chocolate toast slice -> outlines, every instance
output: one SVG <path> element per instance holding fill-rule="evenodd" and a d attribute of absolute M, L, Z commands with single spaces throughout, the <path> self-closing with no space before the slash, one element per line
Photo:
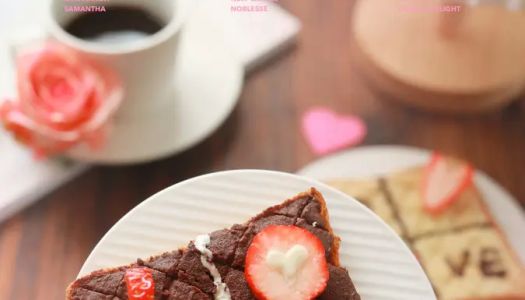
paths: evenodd
<path fill-rule="evenodd" d="M 66 292 L 66 300 L 96 300 L 100 299 L 119 300 L 128 299 L 125 277 L 126 270 L 130 268 L 144 267 L 149 269 L 155 283 L 154 299 L 164 300 L 203 299 L 217 299 L 219 287 L 225 284 L 232 300 L 256 299 L 249 287 L 244 276 L 244 264 L 246 253 L 255 235 L 268 226 L 273 225 L 293 225 L 304 228 L 316 236 L 323 244 L 328 265 L 329 279 L 325 290 L 316 298 L 336 300 L 342 299 L 359 300 L 360 297 L 346 269 L 340 266 L 338 253 L 340 239 L 334 234 L 330 224 L 326 204 L 321 194 L 312 187 L 310 190 L 267 209 L 243 224 L 237 224 L 228 229 L 219 230 L 209 234 L 209 243 L 207 247 L 211 252 L 211 263 L 218 274 L 213 274 L 208 266 L 202 265 L 201 253 L 193 240 L 184 248 L 145 259 L 139 259 L 134 264 L 96 271 L 71 283 Z"/>

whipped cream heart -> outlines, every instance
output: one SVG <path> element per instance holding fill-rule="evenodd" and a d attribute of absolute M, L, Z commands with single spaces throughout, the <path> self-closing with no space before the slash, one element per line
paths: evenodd
<path fill-rule="evenodd" d="M 289 249 L 284 253 L 276 249 L 272 249 L 267 253 L 266 258 L 266 263 L 270 266 L 280 271 L 286 278 L 290 278 L 296 275 L 299 269 L 301 268 L 308 257 L 308 253 L 307 248 L 301 245 L 297 244 Z"/>

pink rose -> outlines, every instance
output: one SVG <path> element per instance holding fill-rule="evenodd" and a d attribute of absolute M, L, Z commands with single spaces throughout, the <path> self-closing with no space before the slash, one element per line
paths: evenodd
<path fill-rule="evenodd" d="M 119 80 L 113 72 L 62 46 L 51 43 L 36 51 L 24 54 L 18 57 L 17 62 L 18 100 L 7 100 L 0 104 L 0 119 L 8 130 L 12 132 L 18 140 L 32 148 L 38 156 L 43 156 L 60 153 L 82 142 L 87 143 L 92 146 L 100 145 L 105 136 L 106 126 L 122 100 L 123 90 Z"/>

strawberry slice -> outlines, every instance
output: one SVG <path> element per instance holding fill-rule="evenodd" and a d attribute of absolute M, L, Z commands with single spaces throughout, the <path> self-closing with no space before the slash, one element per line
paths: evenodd
<path fill-rule="evenodd" d="M 128 299 L 133 300 L 154 300 L 154 282 L 151 271 L 147 268 L 131 268 L 127 270 L 126 269 L 125 278 L 127 289 Z"/>
<path fill-rule="evenodd" d="M 462 161 L 441 155 L 440 153 L 434 152 L 429 163 L 425 168 L 421 191 L 424 202 L 424 207 L 430 214 L 438 214 L 442 212 L 456 201 L 464 190 L 472 183 L 473 175 L 473 169 L 469 164 Z"/>
<path fill-rule="evenodd" d="M 257 299 L 263 300 L 302 300 L 313 299 L 325 289 L 329 276 L 327 264 L 325 257 L 325 250 L 320 240 L 314 235 L 305 229 L 294 226 L 269 226 L 256 235 L 248 249 L 245 262 L 245 276 L 250 287 Z"/>

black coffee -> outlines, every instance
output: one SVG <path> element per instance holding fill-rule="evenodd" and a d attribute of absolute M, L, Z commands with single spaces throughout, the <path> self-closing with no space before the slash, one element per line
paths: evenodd
<path fill-rule="evenodd" d="M 156 33 L 162 29 L 164 25 L 160 20 L 148 12 L 140 8 L 121 6 L 107 6 L 106 12 L 90 13 L 83 13 L 77 16 L 64 27 L 67 32 L 79 38 L 92 41 L 113 43 L 118 42 L 127 42 L 142 38 Z"/>

